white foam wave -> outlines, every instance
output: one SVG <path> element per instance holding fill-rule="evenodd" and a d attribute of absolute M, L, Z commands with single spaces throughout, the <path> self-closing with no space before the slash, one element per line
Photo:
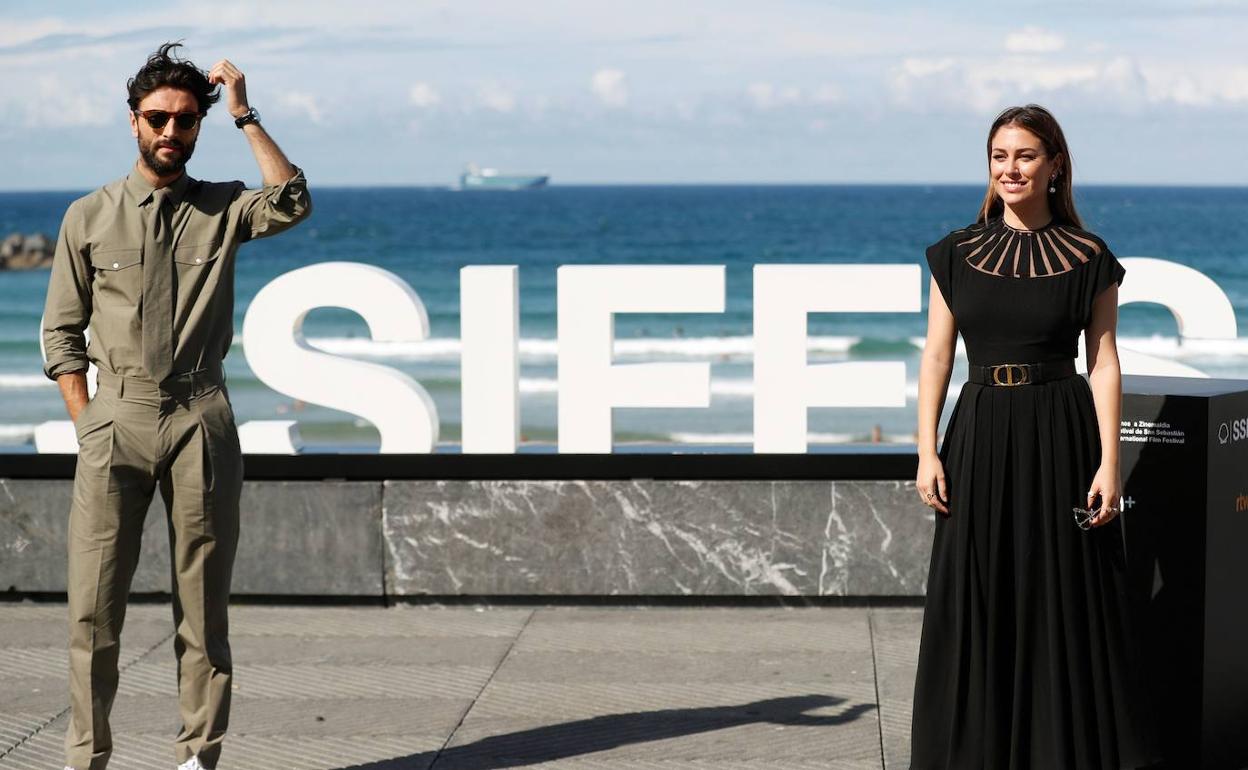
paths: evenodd
<path fill-rule="evenodd" d="M 754 339 L 750 336 L 719 337 L 626 338 L 615 340 L 613 349 L 616 356 L 622 358 L 662 355 L 703 359 L 748 359 L 753 357 Z M 453 359 L 462 355 L 462 344 L 458 338 L 438 338 L 415 342 L 381 342 L 366 338 L 319 337 L 307 339 L 309 344 L 320 350 L 337 355 L 388 358 Z M 807 339 L 807 352 L 819 354 L 846 354 L 862 338 L 853 336 L 814 336 Z M 537 360 L 558 358 L 558 341 L 552 338 L 521 338 L 517 346 L 522 359 Z"/>
<path fill-rule="evenodd" d="M 678 432 L 669 434 L 670 441 L 683 444 L 734 444 L 749 445 L 753 443 L 753 434 L 748 432 L 738 433 L 711 433 Z M 862 435 L 849 433 L 816 433 L 812 432 L 807 434 L 807 443 L 812 444 L 837 444 L 861 440 Z M 881 436 L 882 443 L 914 443 L 913 435 L 886 435 Z"/>
<path fill-rule="evenodd" d="M 313 347 L 328 353 L 345 356 L 388 358 L 411 358 L 434 359 L 459 358 L 461 351 L 461 345 L 458 339 L 443 338 L 426 340 L 418 342 L 387 342 L 377 341 L 367 338 L 310 338 L 306 341 Z"/>
<path fill-rule="evenodd" d="M 712 395 L 718 395 L 732 397 L 749 398 L 754 395 L 754 383 L 751 379 L 731 378 L 722 379 L 712 378 L 710 388 Z M 519 391 L 523 394 L 558 394 L 558 381 L 554 378 L 521 378 L 518 383 Z"/>
<path fill-rule="evenodd" d="M 520 378 L 518 385 L 519 391 L 523 394 L 557 394 L 558 388 L 557 380 L 552 378 Z"/>
<path fill-rule="evenodd" d="M 1207 359 L 1248 357 L 1248 337 L 1240 337 L 1228 339 L 1213 339 L 1154 334 L 1149 336 L 1118 336 L 1117 341 L 1120 348 L 1170 359 L 1199 358 Z M 922 337 L 912 337 L 908 340 L 920 351 L 923 347 L 926 339 Z M 966 357 L 965 346 L 960 336 L 958 342 L 957 355 L 962 358 Z"/>
<path fill-rule="evenodd" d="M 0 389 L 29 389 L 55 386 L 55 382 L 49 379 L 42 374 L 32 374 L 0 373 Z"/>
<path fill-rule="evenodd" d="M 1170 359 L 1225 358 L 1248 357 L 1248 337 L 1240 337 L 1229 339 L 1213 339 L 1169 336 L 1165 335 L 1153 335 L 1146 337 L 1118 337 L 1119 346 L 1133 351 Z"/>
<path fill-rule="evenodd" d="M 961 388 L 965 384 L 965 380 L 959 380 L 951 377 L 947 390 L 946 397 L 946 401 L 956 400 Z M 917 381 L 907 381 L 905 391 L 907 400 L 917 400 L 919 393 L 919 386 Z"/>
<path fill-rule="evenodd" d="M 967 359 L 967 354 L 964 339 L 959 335 L 956 343 L 955 356 L 962 359 Z M 910 337 L 909 342 L 915 347 L 917 351 L 922 351 L 926 344 L 926 337 Z"/>
<path fill-rule="evenodd" d="M 640 361 L 658 358 L 747 363 L 753 359 L 754 339 L 748 336 L 725 337 L 653 338 L 627 338 L 614 341 L 614 357 L 621 361 Z M 1248 362 L 1248 337 L 1228 339 L 1181 338 L 1176 336 L 1154 335 L 1118 337 L 1119 348 L 1168 360 L 1215 367 L 1236 366 L 1236 372 L 1223 373 L 1218 376 L 1239 376 L 1237 367 Z M 399 360 L 457 362 L 462 354 L 461 340 L 454 338 L 438 338 L 417 342 L 380 342 L 365 338 L 324 337 L 308 339 L 311 345 L 328 353 L 350 357 Z M 848 359 L 851 349 L 863 338 L 851 336 L 814 336 L 807 339 L 807 351 L 813 359 Z M 558 358 L 558 341 L 552 338 L 522 338 L 517 345 L 521 360 L 530 363 L 550 363 Z M 51 382 L 37 375 L 11 376 L 0 375 L 0 388 L 37 387 Z M 743 397 L 753 394 L 745 385 L 720 384 L 714 392 Z M 967 361 L 966 344 L 959 338 L 954 357 L 959 361 Z M 914 346 L 916 354 L 923 349 L 924 337 L 909 337 L 908 342 Z M 531 392 L 545 392 L 549 386 L 530 384 Z"/>
<path fill-rule="evenodd" d="M 711 395 L 744 398 L 752 398 L 756 392 L 753 379 L 737 378 L 711 378 Z M 518 382 L 519 391 L 523 394 L 558 394 L 558 381 L 554 378 L 522 378 Z M 946 396 L 948 400 L 955 400 L 965 380 L 951 378 Z M 908 380 L 905 386 L 905 394 L 908 400 L 918 400 L 918 381 Z"/>
<path fill-rule="evenodd" d="M 12 424 L 0 424 L 0 443 L 24 443 L 33 439 L 36 425 Z"/>

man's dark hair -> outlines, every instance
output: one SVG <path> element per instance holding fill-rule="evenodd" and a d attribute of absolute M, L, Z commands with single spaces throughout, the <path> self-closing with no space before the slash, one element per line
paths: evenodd
<path fill-rule="evenodd" d="M 196 97 L 200 113 L 206 113 L 211 105 L 220 99 L 220 89 L 209 82 L 206 73 L 187 60 L 181 59 L 172 53 L 173 49 L 181 47 L 181 43 L 166 43 L 150 56 L 134 77 L 127 81 L 128 103 L 131 110 L 137 110 L 140 102 L 146 95 L 162 87 L 172 87 L 188 91 Z"/>

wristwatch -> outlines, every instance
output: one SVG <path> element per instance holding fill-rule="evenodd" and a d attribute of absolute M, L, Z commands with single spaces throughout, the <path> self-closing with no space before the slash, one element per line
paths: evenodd
<path fill-rule="evenodd" d="M 249 124 L 260 124 L 260 116 L 257 110 L 253 108 L 249 108 L 248 112 L 242 116 L 235 119 L 235 126 L 240 129 Z"/>

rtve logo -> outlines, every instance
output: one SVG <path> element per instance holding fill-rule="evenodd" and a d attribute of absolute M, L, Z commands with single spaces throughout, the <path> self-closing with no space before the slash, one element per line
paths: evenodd
<path fill-rule="evenodd" d="M 1218 439 L 1220 444 L 1224 445 L 1230 442 L 1244 439 L 1248 439 L 1248 416 L 1231 421 L 1221 423 L 1218 430 Z"/>

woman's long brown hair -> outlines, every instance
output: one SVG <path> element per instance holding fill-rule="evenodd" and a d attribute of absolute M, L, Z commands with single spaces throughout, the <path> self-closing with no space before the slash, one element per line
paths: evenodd
<path fill-rule="evenodd" d="M 991 157 L 992 141 L 997 131 L 1004 126 L 1016 125 L 1032 133 L 1041 140 L 1046 154 L 1051 158 L 1061 155 L 1062 160 L 1058 175 L 1051 186 L 1055 187 L 1056 192 L 1048 193 L 1050 210 L 1054 221 L 1083 228 L 1083 223 L 1074 205 L 1072 185 L 1072 161 L 1063 131 L 1054 116 L 1045 108 L 1035 104 L 1006 108 L 994 121 L 988 134 L 987 147 L 988 156 Z M 990 177 L 977 221 L 982 223 L 1003 214 L 1004 205 L 995 188 L 995 180 Z"/>

